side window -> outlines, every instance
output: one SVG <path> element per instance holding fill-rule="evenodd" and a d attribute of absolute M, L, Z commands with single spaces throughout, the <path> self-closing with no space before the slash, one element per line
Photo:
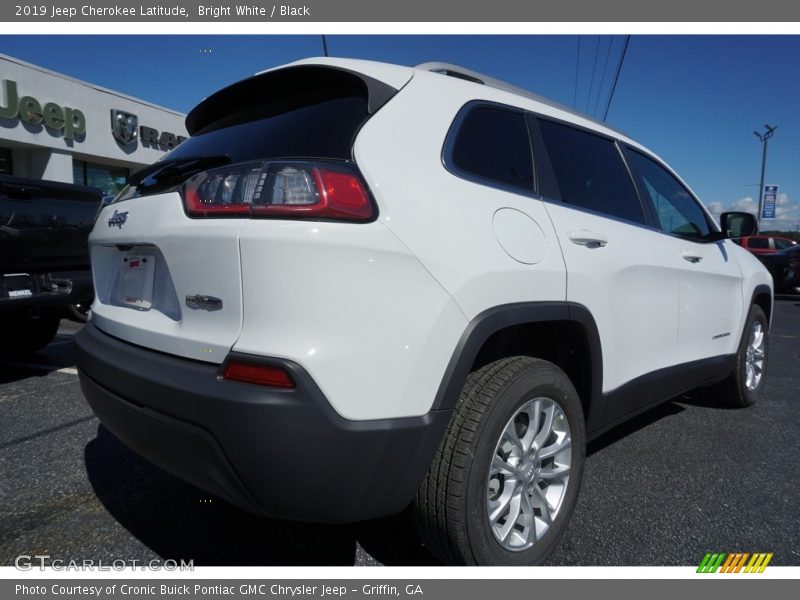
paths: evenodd
<path fill-rule="evenodd" d="M 453 167 L 462 174 L 476 177 L 528 192 L 533 192 L 533 162 L 525 118 L 522 113 L 486 106 L 480 106 L 470 110 L 460 125 L 453 143 L 448 165 Z"/>
<path fill-rule="evenodd" d="M 794 245 L 791 241 L 784 239 L 779 238 L 775 238 L 774 241 L 776 249 L 783 250 L 790 247 Z"/>
<path fill-rule="evenodd" d="M 765 249 L 769 249 L 769 242 L 768 238 L 750 238 L 748 241 L 748 248 Z"/>
<path fill-rule="evenodd" d="M 655 161 L 632 149 L 628 154 L 632 169 L 639 178 L 643 192 L 648 198 L 654 210 L 662 232 L 690 239 L 707 239 L 711 230 L 705 213 L 697 202 L 674 176 Z"/>
<path fill-rule="evenodd" d="M 540 120 L 540 130 L 556 179 L 562 201 L 615 217 L 638 223 L 645 223 L 642 207 L 635 188 L 614 141 L 572 127 L 545 120 Z"/>

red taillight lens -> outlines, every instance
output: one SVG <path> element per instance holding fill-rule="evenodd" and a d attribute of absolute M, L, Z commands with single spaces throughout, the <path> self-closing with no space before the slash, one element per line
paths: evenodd
<path fill-rule="evenodd" d="M 279 367 L 249 363 L 232 360 L 226 364 L 223 374 L 223 378 L 225 379 L 285 389 L 295 389 L 295 382 L 287 371 Z"/>
<path fill-rule="evenodd" d="M 366 221 L 374 218 L 374 209 L 368 193 L 354 167 L 340 164 L 301 162 L 263 162 L 232 165 L 199 173 L 188 180 L 180 189 L 187 214 L 194 217 L 235 216 L 306 218 Z"/>

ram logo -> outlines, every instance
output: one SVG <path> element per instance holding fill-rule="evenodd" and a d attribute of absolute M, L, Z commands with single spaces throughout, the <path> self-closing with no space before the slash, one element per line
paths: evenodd
<path fill-rule="evenodd" d="M 137 115 L 116 109 L 111 109 L 111 125 L 113 137 L 122 145 L 127 145 L 136 140 L 138 136 L 138 119 Z"/>

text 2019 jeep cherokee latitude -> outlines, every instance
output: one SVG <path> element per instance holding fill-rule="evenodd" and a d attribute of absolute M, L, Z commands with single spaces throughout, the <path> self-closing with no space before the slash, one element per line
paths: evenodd
<path fill-rule="evenodd" d="M 753 403 L 762 391 L 772 299 L 772 279 L 755 258 L 725 237 L 752 233 L 755 219 L 739 212 L 723 215 L 723 234 L 690 190 L 664 163 L 627 136 L 516 88 L 449 65 L 431 63 L 412 68 L 354 60 L 310 59 L 262 73 L 221 90 L 201 102 L 186 118 L 191 138 L 143 172 L 101 214 L 90 240 L 96 295 L 90 323 L 75 337 L 83 393 L 101 420 L 117 437 L 157 465 L 249 511 L 286 519 L 345 522 L 389 515 L 413 504 L 424 542 L 444 562 L 468 564 L 532 564 L 544 560 L 565 530 L 580 487 L 586 440 L 649 406 L 701 385 L 738 407 Z"/>

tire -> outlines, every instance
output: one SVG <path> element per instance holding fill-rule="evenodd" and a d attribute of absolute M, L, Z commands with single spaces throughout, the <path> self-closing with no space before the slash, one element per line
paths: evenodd
<path fill-rule="evenodd" d="M 30 354 L 47 346 L 56 336 L 60 321 L 60 310 L 55 308 L 43 308 L 14 314 L 5 319 L 2 324 L 2 328 L 8 335 L 8 339 L 12 344 L 1 349 L 3 356 L 12 356 Z"/>
<path fill-rule="evenodd" d="M 91 306 L 91 302 L 84 302 L 82 303 L 72 304 L 65 307 L 65 316 L 75 322 L 82 323 L 86 323 L 88 318 L 88 314 Z"/>
<path fill-rule="evenodd" d="M 542 563 L 552 552 L 565 530 L 576 503 L 582 475 L 585 451 L 585 426 L 581 402 L 569 378 L 555 364 L 531 357 L 517 356 L 493 362 L 470 374 L 461 393 L 450 425 L 414 502 L 414 511 L 420 535 L 431 553 L 445 563 L 464 565 L 530 565 Z M 538 438 L 538 450 L 562 448 L 551 457 L 542 459 L 530 441 Z M 511 443 L 515 436 L 524 449 L 528 443 L 533 450 L 520 459 L 520 447 Z M 550 504 L 553 514 L 543 508 L 542 493 Z M 520 517 L 512 520 L 516 505 L 521 507 Z M 549 436 L 541 434 L 549 421 L 551 425 Z M 534 416 L 539 415 L 537 427 L 529 427 Z M 571 445 L 556 445 L 571 438 Z M 490 522 L 491 512 L 496 519 Z"/>
<path fill-rule="evenodd" d="M 758 400 L 762 393 L 769 354 L 769 325 L 766 315 L 759 305 L 753 305 L 750 310 L 735 359 L 735 369 L 724 382 L 718 385 L 717 392 L 720 403 L 730 406 L 740 408 L 751 406 Z"/>

